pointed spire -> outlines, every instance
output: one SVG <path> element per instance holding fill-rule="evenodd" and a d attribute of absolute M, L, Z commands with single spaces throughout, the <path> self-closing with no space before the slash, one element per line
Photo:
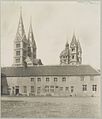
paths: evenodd
<path fill-rule="evenodd" d="M 32 26 L 32 23 L 31 22 L 32 22 L 30 18 L 30 23 L 30 24 L 28 36 L 28 42 L 33 45 L 31 46 L 36 49 L 36 44 L 34 38 Z"/>
<path fill-rule="evenodd" d="M 65 46 L 67 49 L 69 46 L 68 39 Z"/>
<path fill-rule="evenodd" d="M 72 46 L 76 45 L 77 41 L 76 38 L 75 33 L 74 31 L 71 43 L 71 47 Z"/>
<path fill-rule="evenodd" d="M 82 53 L 82 51 L 81 46 L 79 40 L 77 40 L 78 51 Z"/>
<path fill-rule="evenodd" d="M 20 6 L 20 15 L 18 27 L 17 32 L 17 37 L 18 35 L 22 38 L 25 36 L 25 32 L 23 23 L 22 14 L 22 8 Z"/>

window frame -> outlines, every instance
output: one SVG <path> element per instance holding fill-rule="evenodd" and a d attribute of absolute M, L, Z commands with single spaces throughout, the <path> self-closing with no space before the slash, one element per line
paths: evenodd
<path fill-rule="evenodd" d="M 82 89 L 83 91 L 87 91 L 87 84 L 82 85 L 83 88 Z"/>
<path fill-rule="evenodd" d="M 58 82 L 58 78 L 56 77 L 54 77 L 54 82 Z"/>
<path fill-rule="evenodd" d="M 16 52 L 16 56 L 20 56 L 20 50 L 17 50 Z"/>

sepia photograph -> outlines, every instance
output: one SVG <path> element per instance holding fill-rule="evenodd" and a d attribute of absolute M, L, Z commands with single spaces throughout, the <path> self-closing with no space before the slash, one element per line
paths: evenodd
<path fill-rule="evenodd" d="M 40 1 L 34 0 L 35 1 L 27 0 L 8 0 L 1 0 L 1 9 L 0 13 L 1 17 L 0 29 L 1 29 L 0 37 L 1 41 L 1 118 L 101 118 L 101 78 L 100 55 L 100 8 L 101 0 L 56 0 L 58 1 L 50 0 L 38 0 Z"/>

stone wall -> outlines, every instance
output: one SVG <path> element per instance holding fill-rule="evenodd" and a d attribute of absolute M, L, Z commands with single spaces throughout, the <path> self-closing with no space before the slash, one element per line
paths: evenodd
<path fill-rule="evenodd" d="M 91 79 L 90 76 L 84 76 L 84 78 L 80 76 L 40 76 L 35 77 L 31 76 L 32 77 L 8 77 L 6 78 L 7 82 L 8 88 L 5 88 L 5 90 L 9 89 L 9 94 L 12 95 L 17 95 L 17 92 L 19 92 L 19 95 L 32 95 L 47 96 L 45 95 L 54 96 L 99 96 L 100 94 L 100 77 L 98 76 L 94 76 L 94 80 L 92 75 Z M 97 85 L 97 87 L 96 91 L 92 91 L 92 85 Z M 87 91 L 83 91 L 83 85 L 87 85 Z M 34 86 L 34 90 L 32 93 L 31 90 L 31 86 Z M 66 77 L 66 81 L 61 81 L 64 80 L 65 80 Z M 58 81 L 53 81 L 56 80 Z"/>

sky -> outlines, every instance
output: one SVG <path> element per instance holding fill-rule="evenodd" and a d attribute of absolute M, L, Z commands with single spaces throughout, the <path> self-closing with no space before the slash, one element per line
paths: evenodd
<path fill-rule="evenodd" d="M 20 7 L 22 7 L 22 14 L 24 26 L 26 34 L 27 37 L 30 23 L 30 17 L 32 20 L 32 24 L 34 35 L 35 40 L 37 45 L 37 58 L 41 59 L 43 64 L 46 65 L 56 65 L 60 64 L 60 59 L 59 57 L 62 50 L 64 50 L 66 42 L 68 41 L 70 43 L 72 39 L 73 33 L 75 32 L 76 37 L 80 42 L 82 49 L 82 64 L 88 64 L 98 69 L 100 68 L 100 2 L 82 2 L 72 1 L 74 2 L 68 1 L 53 1 L 55 2 L 47 1 L 42 1 L 36 2 L 38 1 L 32 2 L 33 1 L 25 2 L 24 1 L 18 2 L 13 1 L 9 2 L 5 1 L 6 2 L 2 2 L 1 7 L 1 66 L 11 66 L 13 63 L 13 54 L 14 40 L 16 35 L 20 14 Z"/>

